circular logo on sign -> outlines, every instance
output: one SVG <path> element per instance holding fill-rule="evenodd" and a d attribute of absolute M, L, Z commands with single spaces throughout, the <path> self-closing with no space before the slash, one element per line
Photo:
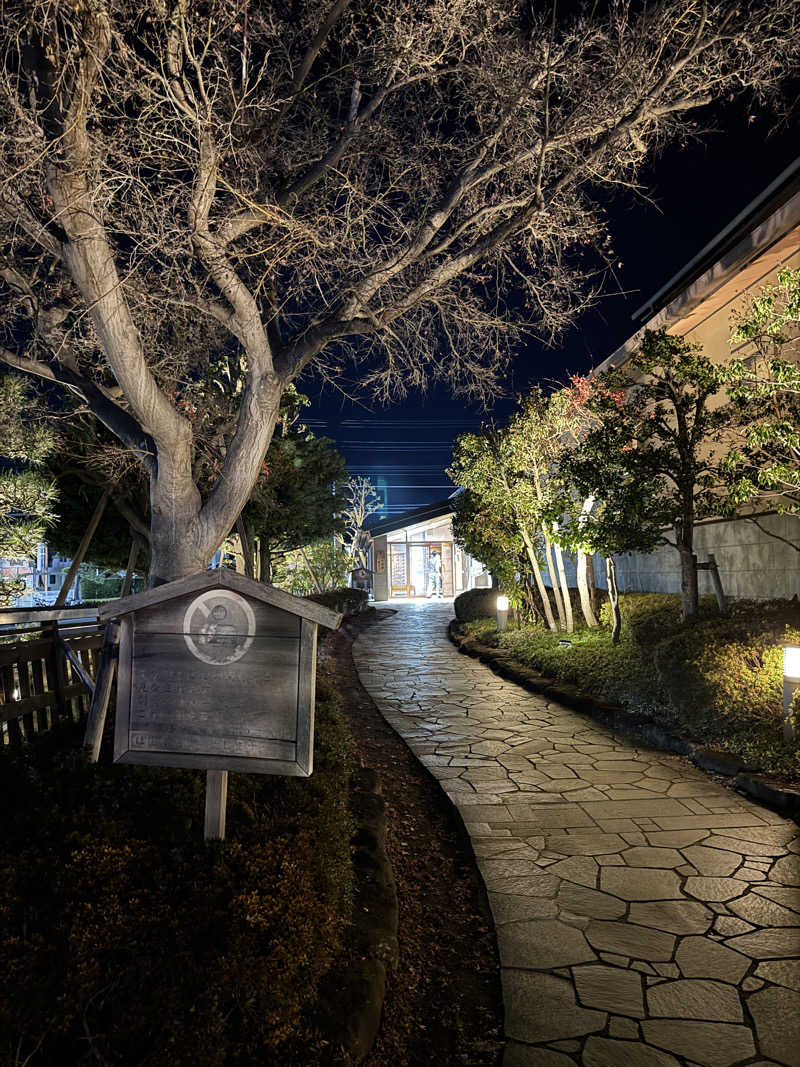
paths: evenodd
<path fill-rule="evenodd" d="M 184 637 L 188 648 L 195 657 L 206 663 L 225 666 L 242 658 L 251 646 L 255 632 L 255 617 L 248 601 L 238 594 L 227 590 L 213 590 L 199 595 L 187 608 L 184 619 Z"/>

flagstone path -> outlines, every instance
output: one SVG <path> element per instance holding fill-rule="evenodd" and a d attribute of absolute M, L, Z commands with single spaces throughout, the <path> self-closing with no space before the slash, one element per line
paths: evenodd
<path fill-rule="evenodd" d="M 576 713 L 495 676 L 487 667 L 460 654 L 446 637 L 452 604 L 402 604 L 394 617 L 364 632 L 353 649 L 359 676 L 384 716 L 437 778 L 461 814 L 472 841 L 497 928 L 508 1040 L 503 1067 L 638 1067 L 800 1066 L 800 841 L 798 826 L 720 786 L 684 759 L 641 747 Z"/>

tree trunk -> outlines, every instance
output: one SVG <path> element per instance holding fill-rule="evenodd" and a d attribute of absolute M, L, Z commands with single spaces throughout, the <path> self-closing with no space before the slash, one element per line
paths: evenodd
<path fill-rule="evenodd" d="M 597 627 L 598 623 L 598 608 L 594 573 L 593 556 L 584 549 L 579 549 L 577 556 L 577 581 L 583 614 L 589 628 Z M 587 524 L 595 504 L 595 497 L 591 495 L 584 499 L 578 522 L 579 529 L 584 530 Z"/>
<path fill-rule="evenodd" d="M 522 535 L 527 555 L 542 602 L 545 618 L 551 631 L 556 632 L 557 628 L 553 615 L 550 601 L 536 555 L 535 548 L 527 532 L 522 530 Z"/>
<path fill-rule="evenodd" d="M 139 543 L 137 535 L 134 534 L 131 545 L 128 562 L 124 578 L 120 597 L 123 598 L 129 595 L 131 590 L 134 575 L 136 559 L 139 551 Z"/>
<path fill-rule="evenodd" d="M 591 606 L 594 615 L 599 621 L 600 611 L 600 607 L 599 592 L 596 583 L 594 564 L 594 554 L 587 554 L 587 575 Z"/>
<path fill-rule="evenodd" d="M 178 523 L 172 516 L 159 517 L 154 514 L 151 519 L 152 549 L 148 585 L 152 588 L 207 569 L 213 554 L 212 550 L 204 552 L 193 536 L 195 532 L 191 523 Z M 183 536 L 175 536 L 182 530 Z"/>
<path fill-rule="evenodd" d="M 589 628 L 595 628 L 598 624 L 593 608 L 587 577 L 588 565 L 588 558 L 585 552 L 578 550 L 577 557 L 577 582 L 583 616 Z"/>
<path fill-rule="evenodd" d="M 262 583 L 271 584 L 272 580 L 272 558 L 269 544 L 266 538 L 260 537 L 260 569 L 259 578 Z"/>
<path fill-rule="evenodd" d="M 574 623 L 571 600 L 569 589 L 566 576 L 561 546 L 557 542 L 553 542 L 553 546 L 564 605 L 565 623 L 566 632 L 571 633 L 574 631 Z"/>
<path fill-rule="evenodd" d="M 522 582 L 524 611 L 527 613 L 527 617 L 535 621 L 541 617 L 543 621 L 546 621 L 543 611 L 537 602 L 533 587 L 529 577 L 525 575 Z M 521 625 L 521 621 L 523 616 L 523 611 L 518 611 L 518 626 Z"/>
<path fill-rule="evenodd" d="M 708 559 L 707 568 L 711 577 L 717 602 L 719 612 L 722 614 L 727 614 L 727 602 L 714 553 L 710 553 Z"/>
<path fill-rule="evenodd" d="M 690 546 L 679 544 L 678 549 L 680 555 L 681 569 L 682 620 L 685 621 L 697 614 L 699 597 L 698 590 L 697 559 Z"/>
<path fill-rule="evenodd" d="M 240 540 L 246 578 L 255 579 L 254 558 L 253 545 L 245 523 L 241 515 L 236 519 L 236 529 Z"/>
<path fill-rule="evenodd" d="M 149 581 L 151 587 L 206 570 L 213 556 L 234 526 L 252 491 L 273 432 L 280 404 L 281 391 L 279 383 L 271 381 L 252 401 L 251 412 L 240 436 L 239 431 L 227 450 L 221 478 L 204 503 L 192 477 L 193 442 L 190 427 L 170 440 L 170 449 L 159 447 L 157 469 L 151 477 L 151 555 Z"/>
<path fill-rule="evenodd" d="M 615 645 L 619 643 L 621 627 L 621 615 L 619 607 L 619 597 L 616 579 L 616 570 L 615 563 L 612 557 L 608 556 L 606 559 L 606 571 L 609 602 L 610 600 L 613 621 L 612 628 L 612 644 Z"/>
<path fill-rule="evenodd" d="M 311 564 L 305 549 L 301 547 L 299 551 L 305 563 L 313 582 L 317 592 L 321 593 L 325 591 Z"/>
<path fill-rule="evenodd" d="M 213 543 L 205 537 L 199 520 L 201 504 L 200 495 L 191 476 L 190 443 L 188 438 L 183 448 L 176 448 L 171 457 L 163 460 L 160 452 L 157 472 L 151 477 L 150 493 L 151 501 L 151 554 L 148 584 L 153 587 L 205 570 L 212 556 L 227 535 L 236 518 L 235 514 L 230 516 L 228 528 L 221 531 Z"/>
<path fill-rule="evenodd" d="M 560 627 L 561 631 L 566 629 L 566 618 L 562 599 L 559 586 L 559 577 L 551 555 L 552 546 L 547 532 L 543 528 L 543 533 L 545 545 L 545 558 L 547 570 L 549 576 L 559 618 Z"/>

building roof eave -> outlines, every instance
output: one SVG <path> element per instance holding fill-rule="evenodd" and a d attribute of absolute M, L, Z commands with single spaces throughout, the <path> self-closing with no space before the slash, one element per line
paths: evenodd
<path fill-rule="evenodd" d="M 455 508 L 451 497 L 447 499 L 419 507 L 392 518 L 383 520 L 370 526 L 369 533 L 372 538 L 424 522 L 429 519 L 442 518 L 453 513 Z"/>
<path fill-rule="evenodd" d="M 738 296 L 748 285 L 735 283 L 749 270 L 755 275 L 767 273 L 800 248 L 800 159 L 798 159 L 679 272 L 633 314 L 634 320 L 647 317 L 642 326 L 593 371 L 593 375 L 624 365 L 639 345 L 644 331 L 664 328 L 673 333 L 685 333 L 702 319 L 704 308 L 711 310 Z"/>

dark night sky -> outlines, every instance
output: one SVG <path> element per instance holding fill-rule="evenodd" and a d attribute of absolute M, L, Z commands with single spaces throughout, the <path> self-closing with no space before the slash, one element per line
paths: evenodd
<path fill-rule="evenodd" d="M 578 322 L 554 350 L 533 343 L 517 355 L 503 396 L 488 413 L 438 389 L 425 396 L 413 392 L 403 402 L 386 408 L 344 400 L 310 379 L 300 385 L 313 400 L 308 421 L 316 434 L 334 439 L 352 474 L 365 474 L 385 491 L 389 516 L 446 497 L 453 489 L 444 472 L 450 461 L 452 441 L 460 433 L 474 430 L 490 418 L 502 423 L 515 406 L 514 397 L 535 383 L 562 380 L 570 373 L 584 372 L 602 361 L 635 330 L 632 314 L 796 158 L 800 121 L 772 131 L 773 119 L 767 115 L 748 122 L 747 111 L 738 106 L 723 110 L 714 118 L 718 130 L 687 146 L 671 148 L 652 164 L 642 181 L 655 204 L 625 191 L 606 204 L 615 249 L 623 266 L 607 284 L 607 296 Z"/>

